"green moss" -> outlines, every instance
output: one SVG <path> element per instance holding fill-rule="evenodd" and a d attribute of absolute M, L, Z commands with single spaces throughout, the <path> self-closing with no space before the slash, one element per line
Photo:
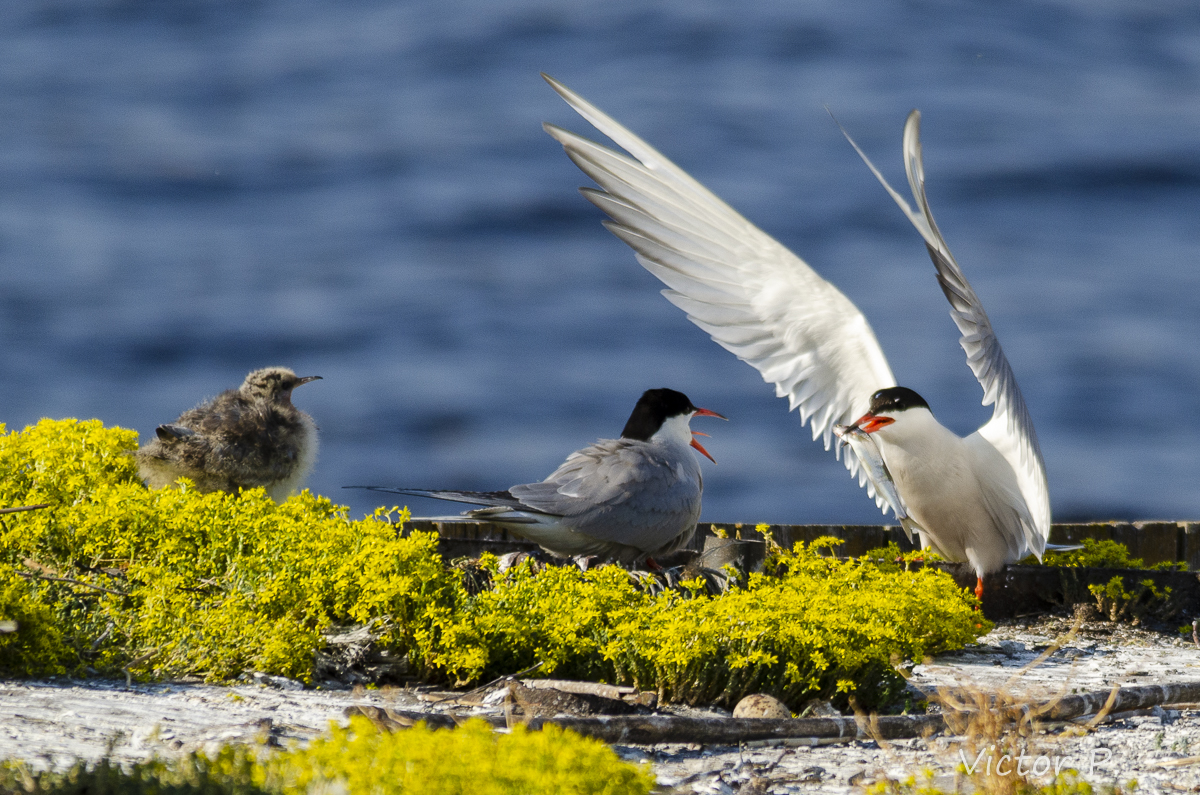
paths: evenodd
<path fill-rule="evenodd" d="M 104 429 L 97 422 L 43 421 L 23 432 L 0 435 L 0 460 L 10 463 L 0 480 L 4 504 L 51 502 L 52 508 L 5 517 L 0 543 L 0 562 L 29 576 L 22 597 L 1 595 L 30 614 L 28 618 L 60 628 L 65 653 L 23 652 L 17 660 L 0 652 L 0 673 L 23 674 L 92 670 L 109 674 L 130 672 L 155 677 L 194 675 L 221 681 L 251 669 L 308 679 L 322 630 L 332 623 L 351 623 L 385 615 L 390 618 L 384 642 L 401 654 L 410 654 L 419 672 L 458 596 L 454 577 L 440 564 L 434 534 L 400 535 L 402 516 L 382 509 L 365 521 L 348 521 L 342 508 L 306 492 L 277 507 L 260 488 L 235 496 L 184 489 L 147 490 L 138 481 L 128 452 L 134 435 L 121 429 Z M 16 634 L 24 643 L 34 634 L 30 625 Z"/>
<path fill-rule="evenodd" d="M 137 448 L 137 432 L 120 428 L 105 428 L 99 420 L 80 421 L 72 419 L 56 420 L 45 419 L 21 432 L 4 434 L 5 426 L 0 424 L 0 506 L 43 503 L 67 505 L 84 498 L 101 484 L 137 482 L 136 467 L 130 452 Z"/>
<path fill-rule="evenodd" d="M 1140 623 L 1149 615 L 1164 607 L 1170 598 L 1173 589 L 1166 587 L 1160 591 L 1151 578 L 1134 584 L 1132 591 L 1127 590 L 1123 576 L 1118 575 L 1113 577 L 1105 585 L 1091 585 L 1087 588 L 1097 602 L 1098 609 L 1112 621 L 1129 620 L 1135 625 Z"/>
<path fill-rule="evenodd" d="M 767 573 L 749 575 L 746 585 L 717 598 L 697 592 L 691 599 L 668 593 L 648 609 L 625 615 L 606 651 L 623 675 L 643 686 L 655 686 L 667 700 L 734 705 L 744 694 L 769 692 L 794 708 L 813 695 L 845 702 L 852 694 L 863 707 L 874 708 L 890 700 L 904 685 L 893 664 L 918 659 L 969 643 L 992 628 L 975 609 L 976 601 L 943 573 L 930 569 L 907 572 L 894 565 L 877 563 L 873 554 L 844 561 L 818 552 L 837 539 L 818 539 L 807 547 L 798 543 L 792 551 L 777 551 L 767 565 Z"/>
<path fill-rule="evenodd" d="M 604 657 L 614 626 L 622 616 L 648 608 L 656 600 L 636 588 L 629 574 L 617 566 L 602 566 L 585 573 L 574 567 L 548 567 L 535 574 L 528 563 L 500 572 L 493 556 L 486 556 L 482 562 L 491 570 L 492 588 L 467 599 L 445 628 L 436 663 L 461 684 L 490 679 L 541 664 L 537 675 L 613 681 L 618 677 L 613 665 Z"/>
<path fill-rule="evenodd" d="M 72 656 L 65 644 L 51 609 L 37 600 L 30 584 L 18 575 L 14 566 L 0 564 L 0 619 L 10 623 L 14 631 L 0 634 L 0 670 L 19 676 L 66 674 L 65 666 L 71 662 Z"/>
<path fill-rule="evenodd" d="M 201 754 L 191 754 L 176 760 L 154 760 L 123 766 L 107 758 L 93 764 L 78 762 L 65 771 L 33 771 L 24 762 L 10 761 L 0 765 L 0 792 L 33 795 L 268 795 L 268 791 L 261 788 L 254 783 L 256 767 L 253 759 L 242 749 L 223 749 L 213 761 Z"/>
<path fill-rule="evenodd" d="M 1106 539 L 1085 538 L 1081 542 L 1084 549 L 1065 552 L 1047 552 L 1043 557 L 1043 564 L 1050 566 L 1076 567 L 1119 568 L 1157 570 L 1187 570 L 1187 564 L 1183 562 L 1163 562 L 1147 566 L 1141 558 L 1131 558 L 1127 547 L 1121 543 Z M 1036 558 L 1031 557 L 1021 563 L 1037 563 Z"/>
<path fill-rule="evenodd" d="M 309 680 L 322 632 L 332 625 L 371 623 L 382 644 L 417 677 L 467 684 L 539 665 L 538 674 L 634 683 L 671 701 L 732 703 L 748 692 L 773 692 L 792 705 L 815 695 L 880 705 L 902 685 L 892 660 L 917 659 L 970 642 L 991 627 L 974 610 L 974 599 L 931 568 L 910 572 L 888 559 L 840 561 L 822 553 L 833 539 L 774 553 L 767 572 L 739 580 L 722 596 L 709 596 L 697 582 L 690 590 L 649 595 L 620 567 L 499 570 L 493 557 L 480 562 L 491 587 L 464 588 L 464 572 L 442 563 L 434 534 L 404 532 L 407 511 L 381 509 L 360 522 L 347 519 L 344 508 L 304 492 L 277 506 L 259 488 L 238 494 L 201 494 L 187 487 L 149 491 L 137 481 L 130 456 L 133 434 L 91 422 L 45 420 L 23 432 L 0 435 L 0 494 L 5 504 L 53 503 L 50 509 L 9 515 L 0 526 L 0 576 L 8 572 L 0 604 L 22 627 L 12 636 L 0 636 L 0 674 L 27 675 L 67 672 L 166 678 L 193 675 L 216 681 L 234 678 L 249 669 Z"/>
<path fill-rule="evenodd" d="M 976 601 L 944 574 L 928 568 L 909 573 L 894 564 L 880 564 L 869 557 L 847 561 L 819 554 L 832 540 L 821 540 L 776 553 L 767 568 L 775 574 L 751 574 L 745 585 L 711 597 L 697 583 L 689 593 L 667 592 L 652 597 L 636 589 L 626 571 L 610 566 L 584 573 L 572 568 L 548 569 L 536 575 L 526 566 L 493 573 L 494 588 L 477 596 L 447 629 L 439 662 L 463 684 L 542 664 L 539 673 L 623 682 L 658 691 L 663 700 L 732 705 L 747 693 L 768 692 L 795 706 L 814 696 L 846 700 L 852 693 L 863 706 L 879 706 L 904 687 L 892 661 L 920 658 L 969 643 L 992 627 L 974 608 Z"/>
<path fill-rule="evenodd" d="M 654 776 L 647 768 L 625 763 L 603 743 L 552 727 L 532 733 L 517 725 L 511 734 L 496 734 L 480 720 L 451 731 L 430 731 L 423 725 L 394 734 L 380 733 L 366 719 L 356 718 L 348 729 L 333 728 L 330 735 L 315 740 L 307 748 L 261 755 L 242 747 L 225 747 L 212 757 L 197 752 L 178 759 L 137 763 L 125 769 L 106 760 L 91 766 L 80 763 L 63 773 L 35 773 L 19 762 L 0 767 L 0 791 L 50 795 L 263 795 L 311 792 L 338 792 L 347 795 L 552 795 L 645 795 L 654 787 Z"/>
<path fill-rule="evenodd" d="M 946 560 L 931 549 L 918 549 L 903 551 L 896 542 L 892 541 L 885 545 L 868 551 L 866 556 L 875 560 L 882 566 L 889 567 L 893 564 L 901 568 L 907 569 L 918 568 L 914 564 L 938 563 Z M 826 543 L 836 541 L 842 543 L 839 539 L 829 538 Z"/>
<path fill-rule="evenodd" d="M 605 743 L 552 727 L 534 733 L 519 725 L 509 734 L 496 734 L 483 721 L 470 721 L 453 731 L 432 731 L 421 725 L 395 734 L 377 731 L 366 719 L 356 718 L 348 729 L 334 728 L 330 736 L 312 743 L 307 749 L 278 756 L 266 764 L 264 780 L 272 790 L 293 792 L 332 791 L 368 795 L 443 793 L 470 793 L 474 795 L 503 795 L 523 793 L 561 793 L 618 795 L 650 792 L 656 781 L 649 769 L 623 762 Z"/>

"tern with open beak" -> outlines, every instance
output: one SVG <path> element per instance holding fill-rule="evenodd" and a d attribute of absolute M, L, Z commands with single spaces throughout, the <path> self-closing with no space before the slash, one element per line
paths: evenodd
<path fill-rule="evenodd" d="M 485 521 L 497 524 L 559 556 L 593 555 L 630 564 L 675 552 L 691 540 L 701 511 L 702 477 L 700 466 L 689 447 L 713 460 L 688 427 L 693 416 L 724 417 L 716 412 L 694 406 L 686 395 L 672 389 L 650 389 L 640 397 L 619 439 L 603 439 L 568 456 L 565 462 L 543 481 L 515 486 L 502 492 L 478 492 L 377 487 L 349 487 L 483 505 L 460 516 L 434 519 L 438 521 Z"/>
<path fill-rule="evenodd" d="M 903 132 L 904 163 L 916 211 L 892 188 L 851 139 L 852 145 L 920 233 L 935 266 L 971 368 L 984 390 L 983 404 L 995 406 L 991 420 L 964 439 L 939 424 L 921 395 L 897 384 L 875 335 L 861 311 L 830 282 L 623 126 L 559 82 L 543 74 L 548 83 L 573 109 L 630 154 L 632 158 L 548 123 L 544 128 L 600 189 L 583 188 L 583 195 L 611 217 L 605 226 L 635 250 L 639 263 L 667 285 L 664 295 L 719 344 L 756 368 L 823 441 L 829 450 L 835 424 L 853 424 L 875 440 L 907 514 L 920 533 L 923 544 L 953 561 L 968 562 L 978 575 L 976 594 L 982 596 L 983 576 L 1032 553 L 1041 558 L 1050 528 L 1050 507 L 1044 465 L 1033 424 L 1015 378 L 982 305 L 944 241 L 926 200 L 917 111 L 910 113 Z M 885 504 L 850 449 L 846 451 L 845 465 L 883 509 Z"/>

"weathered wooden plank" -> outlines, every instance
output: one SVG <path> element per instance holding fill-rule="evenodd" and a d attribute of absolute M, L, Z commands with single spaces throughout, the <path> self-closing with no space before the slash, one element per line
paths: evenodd
<path fill-rule="evenodd" d="M 1052 526 L 1050 542 L 1063 544 L 1078 543 L 1087 538 L 1115 541 L 1126 546 L 1132 557 L 1141 558 L 1149 565 L 1180 560 L 1180 544 L 1189 522 L 1160 521 L 1118 522 L 1106 522 L 1057 524 Z"/>
<path fill-rule="evenodd" d="M 699 743 L 709 745 L 732 745 L 750 741 L 795 738 L 894 739 L 924 736 L 966 723 L 975 712 L 924 715 L 774 719 L 639 715 L 532 718 L 524 723 L 535 731 L 553 725 L 614 744 L 651 745 L 661 743 Z M 1063 721 L 1098 713 L 1107 706 L 1110 714 L 1156 706 L 1191 702 L 1200 699 L 1200 681 L 1162 685 L 1122 688 L 1115 693 L 1102 691 L 1062 697 L 1048 702 L 1023 704 L 1005 708 L 1001 711 L 1015 717 L 1029 713 L 1040 721 Z M 447 715 L 397 711 L 372 707 L 355 706 L 345 709 L 346 715 L 365 715 L 382 728 L 393 731 L 424 722 L 432 728 L 451 728 L 463 719 Z M 497 727 L 507 726 L 507 719 L 497 716 L 484 716 L 484 720 Z"/>
<path fill-rule="evenodd" d="M 1078 543 L 1085 538 L 1110 539 L 1128 546 L 1129 554 L 1150 563 L 1185 561 L 1191 571 L 1200 570 L 1200 522 L 1172 521 L 1150 521 L 1130 522 L 1111 521 L 1053 525 L 1049 537 L 1054 544 Z M 691 561 L 697 554 L 703 554 L 700 565 L 716 569 L 730 562 L 745 570 L 760 570 L 768 550 L 762 535 L 750 524 L 707 524 L 698 525 L 696 535 L 685 549 L 658 561 L 668 567 Z M 1065 590 L 1056 568 L 1008 566 L 1008 576 L 992 575 L 1001 584 L 990 588 L 985 583 L 985 593 L 1004 593 L 999 602 L 984 604 L 986 616 L 1004 617 L 1039 611 L 1039 603 L 1052 602 L 1073 591 Z M 487 522 L 448 522 L 412 521 L 413 530 L 439 532 L 439 551 L 449 560 L 459 557 L 473 557 L 488 551 L 501 556 L 516 551 L 535 551 L 539 546 Z M 808 543 L 825 535 L 846 540 L 838 549 L 838 555 L 858 556 L 892 541 L 908 552 L 915 548 L 895 525 L 769 525 L 766 533 L 787 550 L 798 542 Z M 1023 568 L 1038 568 L 1043 573 L 1014 573 Z M 1084 584 L 1085 598 L 1087 585 L 1098 585 L 1098 580 L 1088 579 Z M 1050 599 L 1039 598 L 1049 587 Z M 1079 581 L 1078 574 L 1067 579 Z M 718 531 L 728 538 L 719 538 Z"/>
<path fill-rule="evenodd" d="M 1179 540 L 1186 528 L 1186 523 L 1159 521 L 1134 522 L 1133 529 L 1125 534 L 1128 540 L 1117 539 L 1128 546 L 1132 557 L 1141 558 L 1148 565 L 1178 561 Z"/>
<path fill-rule="evenodd" d="M 1132 523 L 1131 522 L 1060 523 L 1052 526 L 1050 542 L 1060 544 L 1078 543 L 1087 538 L 1116 541 L 1127 546 L 1132 557 L 1142 558 L 1147 564 L 1184 560 L 1192 571 L 1200 570 L 1200 523 L 1180 521 L 1144 521 Z M 701 552 L 708 552 L 703 565 L 718 568 L 725 562 L 733 562 L 732 556 L 751 570 L 761 566 L 766 550 L 763 538 L 752 523 L 701 523 L 690 544 L 683 550 L 659 561 L 664 565 L 677 565 Z M 893 541 L 905 552 L 915 549 L 898 526 L 888 525 L 768 525 L 767 532 L 777 544 L 789 549 L 799 541 L 810 542 L 821 536 L 832 536 L 846 541 L 838 549 L 838 555 L 858 556 Z M 446 558 L 478 555 L 484 551 L 500 554 L 516 551 L 534 551 L 538 546 L 490 523 L 415 521 L 409 523 L 413 530 L 436 531 L 441 535 L 440 550 Z M 709 541 L 719 533 L 743 543 L 732 546 Z M 730 547 L 723 553 L 715 551 L 719 547 Z"/>
<path fill-rule="evenodd" d="M 1180 547 L 1178 559 L 1187 563 L 1189 570 L 1200 571 L 1200 523 L 1191 522 L 1186 523 L 1180 538 Z"/>
<path fill-rule="evenodd" d="M 986 618 L 993 620 L 1043 613 L 1080 603 L 1096 603 L 1087 586 L 1107 584 L 1113 577 L 1122 576 L 1126 590 L 1133 592 L 1137 584 L 1149 580 L 1163 593 L 1170 588 L 1170 598 L 1153 606 L 1148 615 L 1159 621 L 1188 618 L 1200 611 L 1200 576 L 1196 572 L 1160 571 L 1082 567 L 1065 567 L 1009 565 L 1003 571 L 984 577 L 983 611 Z M 953 576 L 957 584 L 966 589 L 973 591 L 977 577 L 967 564 L 936 564 Z"/>

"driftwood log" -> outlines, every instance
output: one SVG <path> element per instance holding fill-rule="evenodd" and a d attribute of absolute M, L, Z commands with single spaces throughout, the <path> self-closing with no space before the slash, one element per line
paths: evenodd
<path fill-rule="evenodd" d="M 945 715 L 936 713 L 925 715 L 782 719 L 726 718 L 699 718 L 662 715 L 630 715 L 587 717 L 536 717 L 522 722 L 534 731 L 552 725 L 613 744 L 651 745 L 662 743 L 694 743 L 712 745 L 731 745 L 753 741 L 812 738 L 814 745 L 840 740 L 899 739 L 926 736 L 946 729 Z M 1036 714 L 1039 720 L 1064 721 L 1101 712 L 1112 698 L 1109 714 L 1157 706 L 1200 701 L 1200 681 L 1173 684 L 1124 688 L 1117 691 L 1101 691 L 1069 696 L 1040 704 L 1032 703 L 1021 709 Z M 395 730 L 423 722 L 431 728 L 451 728 L 469 719 L 446 714 L 396 711 L 374 707 L 356 706 L 345 709 L 346 715 L 363 715 L 381 728 Z M 500 716 L 477 716 L 498 728 L 507 727 L 509 720 Z"/>
<path fill-rule="evenodd" d="M 1108 710 L 1110 714 L 1159 706 L 1200 701 L 1200 682 L 1192 682 L 1122 688 L 1118 690 Z M 1083 716 L 1098 713 L 1103 710 L 1112 693 L 1100 691 L 1063 697 L 1040 713 L 1041 717 L 1052 720 L 1069 720 Z"/>
<path fill-rule="evenodd" d="M 714 745 L 734 745 L 744 741 L 793 738 L 868 739 L 873 736 L 889 739 L 916 736 L 941 729 L 942 721 L 939 715 L 913 716 L 884 716 L 874 719 L 860 721 L 852 717 L 784 719 L 732 718 L 698 718 L 663 715 L 621 715 L 589 717 L 535 717 L 527 721 L 512 720 L 536 731 L 552 725 L 613 744 L 651 745 L 661 743 L 696 743 Z M 353 706 L 345 709 L 346 716 L 364 715 L 381 728 L 392 730 L 408 728 L 421 721 L 431 728 L 451 728 L 472 718 L 481 719 L 498 728 L 505 728 L 509 723 L 503 716 L 454 716 L 443 713 L 422 713 L 393 710 L 367 706 Z"/>
<path fill-rule="evenodd" d="M 707 745 L 733 745 L 749 741 L 795 738 L 849 739 L 895 739 L 932 733 L 942 728 L 941 716 L 936 715 L 916 716 L 883 716 L 868 720 L 851 717 L 835 718 L 765 719 L 757 718 L 698 718 L 667 716 L 618 716 L 591 718 L 562 717 L 535 719 L 528 725 L 537 730 L 547 725 L 554 725 L 613 744 L 651 745 L 661 743 L 695 743 Z"/>
<path fill-rule="evenodd" d="M 536 689 L 552 689 L 570 693 L 594 695 L 617 700 L 635 700 L 639 692 L 635 687 L 571 680 L 547 679 L 523 679 L 519 682 L 526 687 Z"/>

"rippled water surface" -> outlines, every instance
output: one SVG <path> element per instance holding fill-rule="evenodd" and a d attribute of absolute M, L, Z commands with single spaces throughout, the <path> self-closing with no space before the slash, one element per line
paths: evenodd
<path fill-rule="evenodd" d="M 827 105 L 893 180 L 902 180 L 899 132 L 908 109 L 921 107 L 929 195 L 943 231 L 986 306 L 1020 381 L 1042 441 L 1056 517 L 1200 517 L 1200 8 L 1191 3 L 1016 2 L 992 6 L 952 3 L 718 3 L 430 2 L 50 0 L 7 13 L 0 32 L 0 420 L 15 429 L 44 416 L 98 417 L 143 434 L 268 363 L 325 377 L 295 394 L 323 429 L 323 451 L 310 485 L 364 513 L 375 499 L 339 488 L 354 483 L 493 489 L 544 477 L 574 448 L 618 433 L 641 390 L 671 385 L 732 422 L 696 421 L 719 465 L 706 464 L 705 520 L 870 523 L 880 514 L 753 369 L 718 347 L 657 293 L 660 286 L 600 224 L 600 214 L 574 191 L 587 181 L 539 127 L 544 120 L 594 135 L 537 76 L 550 72 L 637 131 L 833 281 L 868 315 L 900 382 L 921 391 L 942 421 L 964 434 L 988 418 L 920 240 L 839 134 Z M 446 512 L 445 506 L 418 500 L 416 513 Z"/>

